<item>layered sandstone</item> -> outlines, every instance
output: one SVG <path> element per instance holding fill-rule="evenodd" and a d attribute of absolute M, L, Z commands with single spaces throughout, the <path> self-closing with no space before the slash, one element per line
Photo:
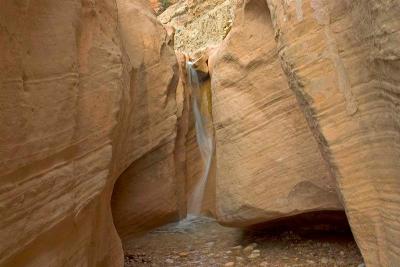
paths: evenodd
<path fill-rule="evenodd" d="M 112 222 L 109 203 L 114 178 L 110 169 L 114 162 L 113 131 L 118 123 L 122 88 L 120 80 L 122 71 L 120 41 L 117 31 L 117 9 L 114 1 L 105 0 L 92 4 L 88 1 L 41 1 L 34 4 L 27 1 L 2 1 L 0 12 L 1 57 L 0 72 L 1 87 L 0 110 L 1 125 L 0 138 L 0 196 L 0 266 L 120 266 L 122 262 L 122 251 Z"/>
<path fill-rule="evenodd" d="M 211 57 L 213 103 L 212 107 L 216 140 L 216 201 L 217 219 L 222 223 L 235 226 L 248 226 L 298 214 L 316 211 L 327 211 L 341 210 L 342 208 L 335 190 L 335 180 L 331 175 L 294 94 L 289 87 L 286 76 L 281 67 L 272 23 L 266 2 L 262 0 L 243 1 L 237 8 L 235 21 L 231 31 L 223 43 Z"/>
<path fill-rule="evenodd" d="M 187 203 L 204 169 L 196 140 L 191 98 L 193 93 L 186 83 L 185 56 L 178 54 L 178 64 L 172 44 L 180 51 L 192 52 L 200 48 L 221 43 L 230 29 L 233 15 L 234 0 L 181 1 L 162 14 L 160 20 L 177 28 L 176 38 L 171 28 L 165 29 L 157 20 L 147 0 L 52 1 L 44 0 L 33 4 L 28 1 L 6 1 L 1 4 L 0 15 L 0 215 L 0 266 L 122 266 L 122 247 L 112 220 L 110 201 L 112 205 L 115 226 L 123 240 L 138 232 L 185 216 Z M 201 111 L 213 120 L 216 144 L 215 153 L 203 205 L 203 211 L 214 215 L 221 223 L 236 226 L 248 226 L 315 211 L 340 211 L 345 209 L 354 234 L 368 266 L 396 266 L 400 261 L 399 195 L 400 191 L 399 107 L 400 103 L 400 23 L 398 19 L 400 4 L 395 1 L 351 1 L 303 0 L 293 1 L 271 0 L 241 0 L 238 5 L 234 26 L 220 47 L 202 59 L 200 70 L 207 76 L 205 64 L 209 64 L 211 79 L 204 79 L 202 101 L 212 102 L 212 113 Z"/>
<path fill-rule="evenodd" d="M 124 176 L 145 185 L 148 178 L 158 179 L 158 184 L 165 184 L 165 198 L 171 197 L 170 205 L 160 207 L 169 212 L 177 214 L 184 212 L 178 204 L 179 190 L 175 166 L 178 118 L 175 92 L 178 82 L 178 68 L 170 37 L 156 20 L 146 1 L 118 1 L 103 0 L 99 1 L 39 1 L 34 4 L 27 1 L 7 1 L 2 3 L 0 11 L 0 46 L 2 51 L 0 69 L 0 119 L 1 123 L 0 140 L 0 266 L 122 266 L 122 248 L 112 221 L 110 203 L 114 182 L 127 167 Z M 131 215 L 133 210 L 152 209 L 151 201 L 159 200 L 159 193 L 142 206 L 132 206 L 127 202 L 117 206 L 120 215 Z M 128 186 L 135 182 L 128 182 L 127 191 L 135 190 Z M 159 187 L 150 187 L 148 194 Z M 129 176 L 130 170 L 135 170 L 135 175 Z M 136 24 L 132 25 L 132 17 L 137 19 Z M 157 209 L 154 216 L 160 216 Z"/>
<path fill-rule="evenodd" d="M 119 1 L 118 5 L 121 35 L 127 56 L 124 60 L 124 71 L 123 82 L 131 88 L 123 97 L 128 103 L 126 107 L 123 127 L 118 138 L 121 158 L 117 161 L 127 167 L 126 161 L 134 161 L 119 178 L 115 186 L 112 202 L 114 221 L 120 236 L 124 238 L 132 234 L 169 221 L 179 219 L 184 210 L 185 201 L 179 197 L 184 197 L 184 178 L 177 180 L 178 174 L 181 170 L 175 164 L 175 154 L 179 153 L 176 142 L 178 120 L 176 98 L 176 90 L 179 80 L 179 69 L 173 48 L 170 46 L 173 36 L 168 34 L 163 27 L 155 18 L 151 10 L 131 1 Z"/>
<path fill-rule="evenodd" d="M 337 184 L 354 235 L 364 257 L 367 266 L 397 266 L 400 261 L 400 205 L 399 201 L 400 189 L 400 150 L 399 146 L 400 134 L 399 108 L 400 104 L 400 22 L 398 18 L 400 3 L 396 1 L 319 1 L 311 0 L 286 2 L 278 0 L 268 0 L 275 28 L 275 35 L 278 42 L 280 60 L 290 85 L 319 144 L 320 150 Z"/>

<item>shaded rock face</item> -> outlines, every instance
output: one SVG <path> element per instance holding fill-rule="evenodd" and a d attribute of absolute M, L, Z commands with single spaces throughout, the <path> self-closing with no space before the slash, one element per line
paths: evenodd
<path fill-rule="evenodd" d="M 399 203 L 400 185 L 399 112 L 400 72 L 400 22 L 398 18 L 400 3 L 396 1 L 302 1 L 288 3 L 277 0 L 268 0 L 274 23 L 276 36 L 282 65 L 293 91 L 296 95 L 315 137 L 319 141 L 321 151 L 336 181 L 354 235 L 365 259 L 367 266 L 397 266 L 400 261 L 400 225 L 398 219 L 400 215 Z"/>
<path fill-rule="evenodd" d="M 234 226 L 247 226 L 307 212 L 329 210 L 341 210 L 342 208 L 335 190 L 335 180 L 330 174 L 320 152 L 319 148 L 293 92 L 289 87 L 286 76 L 281 67 L 272 23 L 266 1 L 261 0 L 244 1 L 238 8 L 233 28 L 225 41 L 212 56 L 210 60 L 212 68 L 213 115 L 216 139 L 216 208 L 218 220 L 222 223 Z"/>
<path fill-rule="evenodd" d="M 182 211 L 178 206 L 179 184 L 175 177 L 180 177 L 176 162 L 182 162 L 182 157 L 177 151 L 179 133 L 177 127 L 179 119 L 175 93 L 178 83 L 178 68 L 170 37 L 156 20 L 146 1 L 123 1 L 102 0 L 98 1 L 39 1 L 34 4 L 27 1 L 6 1 L 1 4 L 0 15 L 0 46 L 2 50 L 0 69 L 0 119 L 1 123 L 0 140 L 0 238 L 0 266 L 123 266 L 121 243 L 113 224 L 110 205 L 114 182 L 124 172 L 123 177 L 129 177 L 133 169 L 132 180 L 146 188 L 146 177 L 157 178 L 164 186 L 163 194 L 168 194 L 176 202 L 160 207 L 161 211 L 153 212 L 156 219 L 167 212 L 178 216 Z M 134 217 L 134 210 L 151 209 L 152 205 L 132 206 L 127 202 L 122 204 L 116 216 Z M 133 25 L 130 16 L 141 19 Z M 133 190 L 129 181 L 127 191 Z"/>
<path fill-rule="evenodd" d="M 124 58 L 124 72 L 123 81 L 130 89 L 124 97 L 129 103 L 126 108 L 124 118 L 127 122 L 121 130 L 120 140 L 121 158 L 118 162 L 134 161 L 131 165 L 123 164 L 127 169 L 118 180 L 115 186 L 112 202 L 112 207 L 115 225 L 120 235 L 123 239 L 133 233 L 173 220 L 179 219 L 185 208 L 184 194 L 184 177 L 177 175 L 181 170 L 175 163 L 175 157 L 179 154 L 177 141 L 178 121 L 176 98 L 176 91 L 179 80 L 179 68 L 173 48 L 168 45 L 173 37 L 168 35 L 162 26 L 155 18 L 151 10 L 133 1 L 118 1 L 118 5 L 121 35 L 124 41 L 123 45 L 127 53 L 127 58 Z"/>

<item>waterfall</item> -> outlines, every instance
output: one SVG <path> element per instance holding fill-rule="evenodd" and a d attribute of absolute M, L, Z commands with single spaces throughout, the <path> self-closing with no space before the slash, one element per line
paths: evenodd
<path fill-rule="evenodd" d="M 213 136 L 211 132 L 207 130 L 207 125 L 211 125 L 211 121 L 205 116 L 203 116 L 200 109 L 201 105 L 201 92 L 200 81 L 197 72 L 193 66 L 193 62 L 187 62 L 188 83 L 191 88 L 192 94 L 192 105 L 195 122 L 196 137 L 202 160 L 203 161 L 204 171 L 189 199 L 188 208 L 188 214 L 200 214 L 205 190 L 211 166 L 214 147 L 213 140 Z"/>

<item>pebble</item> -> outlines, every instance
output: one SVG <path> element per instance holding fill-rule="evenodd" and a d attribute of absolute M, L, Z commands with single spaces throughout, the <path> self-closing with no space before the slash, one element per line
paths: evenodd
<path fill-rule="evenodd" d="M 232 251 L 228 250 L 227 252 L 226 250 L 226 254 L 230 255 L 231 253 L 232 255 Z"/>
<path fill-rule="evenodd" d="M 310 264 L 314 264 L 316 263 L 312 260 L 307 260 L 307 263 Z"/>
<path fill-rule="evenodd" d="M 328 262 L 329 262 L 327 258 L 323 257 L 322 259 L 321 257 L 321 263 L 324 264 L 328 264 Z"/>
<path fill-rule="evenodd" d="M 224 265 L 226 267 L 232 267 L 236 264 L 233 262 L 229 262 Z"/>
<path fill-rule="evenodd" d="M 243 247 L 241 245 L 237 245 L 239 246 L 232 247 L 232 250 L 242 250 Z"/>
<path fill-rule="evenodd" d="M 255 259 L 259 257 L 260 257 L 260 253 L 252 253 L 247 257 L 250 259 Z"/>
<path fill-rule="evenodd" d="M 249 254 L 253 251 L 254 247 L 251 245 L 246 246 L 243 250 L 243 251 L 245 254 Z"/>
<path fill-rule="evenodd" d="M 170 259 L 166 259 L 165 263 L 166 262 L 168 264 L 173 264 L 174 262 L 174 260 Z"/>
<path fill-rule="evenodd" d="M 343 256 L 345 255 L 344 251 L 340 251 L 340 255 Z"/>
<path fill-rule="evenodd" d="M 268 266 L 268 262 L 264 261 L 265 262 L 261 262 L 259 266 L 262 267 L 267 267 Z"/>
<path fill-rule="evenodd" d="M 242 257 L 236 257 L 236 262 L 243 262 L 244 260 L 244 258 Z"/>
<path fill-rule="evenodd" d="M 182 252 L 178 254 L 180 255 L 178 256 L 182 257 L 186 257 L 190 254 L 187 252 Z"/>

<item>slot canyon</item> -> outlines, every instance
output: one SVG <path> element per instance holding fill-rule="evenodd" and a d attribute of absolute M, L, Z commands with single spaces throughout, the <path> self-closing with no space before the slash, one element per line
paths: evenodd
<path fill-rule="evenodd" d="M 50 267 L 211 266 L 317 266 L 400 267 L 400 0 L 13 0 L 0 0 L 0 267 Z"/>

